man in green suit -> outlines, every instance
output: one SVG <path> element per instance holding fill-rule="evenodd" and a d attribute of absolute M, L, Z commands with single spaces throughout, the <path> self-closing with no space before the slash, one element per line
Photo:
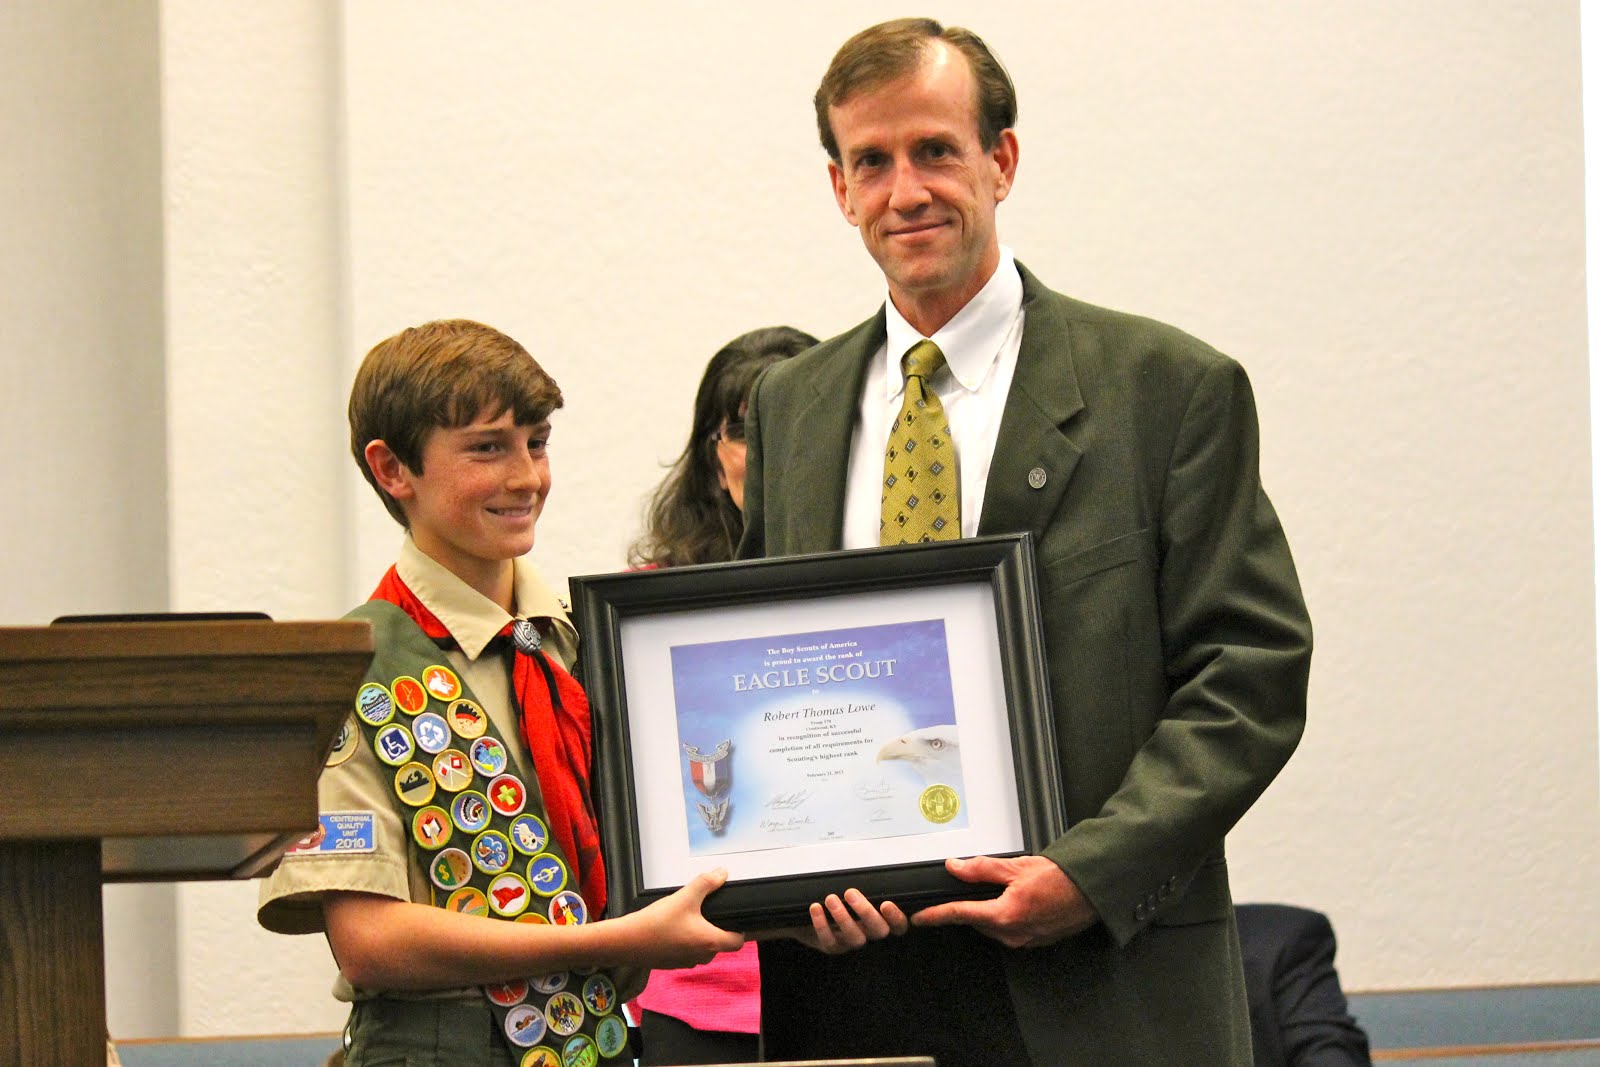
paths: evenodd
<path fill-rule="evenodd" d="M 904 938 L 905 916 L 891 903 L 872 904 L 853 891 L 812 911 L 819 952 L 790 941 L 762 945 L 764 1053 L 774 1059 L 933 1053 L 943 1067 L 967 1063 L 1249 1065 L 1250 1031 L 1222 840 L 1289 758 L 1303 729 L 1311 631 L 1284 534 L 1258 479 L 1256 414 L 1246 374 L 1229 358 L 1169 326 L 1081 303 L 1048 290 L 998 243 L 994 221 L 1018 164 L 1015 93 L 1004 70 L 976 35 L 927 20 L 900 20 L 864 30 L 840 49 L 818 91 L 815 106 L 836 200 L 886 277 L 888 301 L 864 324 L 768 371 L 754 391 L 747 420 L 746 557 L 813 552 L 899 541 L 896 519 L 883 509 L 889 428 L 906 415 L 902 355 L 926 339 L 940 350 L 924 380 L 954 441 L 960 534 L 1033 532 L 1068 830 L 1036 856 L 951 860 L 956 877 L 1003 886 L 998 898 L 926 908 Z"/>

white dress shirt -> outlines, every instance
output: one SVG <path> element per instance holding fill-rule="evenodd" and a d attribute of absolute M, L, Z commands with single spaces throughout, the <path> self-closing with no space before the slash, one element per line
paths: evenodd
<path fill-rule="evenodd" d="M 981 291 L 931 338 L 924 338 L 897 310 L 886 296 L 886 342 L 874 355 L 867 369 L 852 440 L 844 510 L 843 548 L 859 548 L 879 546 L 885 455 L 889 434 L 902 405 L 904 386 L 901 361 L 906 351 L 923 339 L 934 340 L 946 357 L 946 366 L 928 384 L 944 406 L 957 456 L 962 537 L 976 533 L 1000 422 L 1016 367 L 1023 329 L 1022 284 L 1011 249 L 1002 247 L 999 265 Z"/>

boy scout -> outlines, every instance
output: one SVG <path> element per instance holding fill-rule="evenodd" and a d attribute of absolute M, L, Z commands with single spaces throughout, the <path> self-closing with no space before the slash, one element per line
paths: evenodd
<path fill-rule="evenodd" d="M 377 654 L 319 783 L 320 828 L 292 849 L 262 888 L 259 922 L 284 933 L 325 931 L 340 972 L 334 995 L 354 1003 L 346 1033 L 349 1067 L 381 1061 L 503 1067 L 605 1061 L 624 1054 L 627 1027 L 614 1006 L 637 990 L 637 973 L 618 980 L 612 968 L 688 967 L 740 946 L 743 938 L 705 922 L 699 904 L 727 875 L 703 873 L 674 895 L 633 914 L 601 922 L 606 886 L 589 786 L 589 715 L 584 693 L 568 672 L 577 637 L 561 605 L 526 559 L 550 484 L 549 414 L 563 402 L 555 383 L 514 339 L 478 323 L 455 319 L 408 329 L 372 348 L 357 373 L 349 404 L 352 450 L 360 470 L 407 533 L 398 558 L 368 602 L 350 614 L 373 624 Z"/>

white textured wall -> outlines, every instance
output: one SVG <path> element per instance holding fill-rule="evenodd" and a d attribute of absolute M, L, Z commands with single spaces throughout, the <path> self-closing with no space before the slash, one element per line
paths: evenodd
<path fill-rule="evenodd" d="M 159 92 L 155 0 L 113 4 L 77 2 L 0 4 L 0 134 L 7 148 L 0 172 L 0 386 L 5 412 L 0 424 L 0 497 L 6 501 L 0 521 L 0 625 L 39 625 L 60 614 L 163 610 L 167 603 L 161 283 Z M 169 885 L 109 886 L 104 893 L 110 1026 L 128 1036 L 170 1033 L 178 1026 L 176 953 L 172 935 L 175 892 Z"/>
<path fill-rule="evenodd" d="M 345 610 L 348 504 L 342 431 L 345 347 L 337 27 L 333 9 L 318 0 L 222 6 L 204 0 L 163 0 L 161 29 L 165 196 L 170 561 L 174 610 L 258 609 L 281 619 L 335 617 Z M 181 1028 L 192 1034 L 320 1031 L 339 1028 L 343 1015 L 327 995 L 335 971 L 321 939 L 272 937 L 253 923 L 257 885 L 248 883 L 190 883 L 180 887 L 177 942 L 182 963 Z"/>
<path fill-rule="evenodd" d="M 1045 281 L 1083 298 L 1165 318 L 1230 351 L 1252 371 L 1262 408 L 1266 480 L 1291 535 L 1318 634 L 1311 721 L 1302 751 L 1229 842 L 1238 896 L 1321 906 L 1336 918 L 1347 985 L 1360 989 L 1600 979 L 1599 831 L 1577 6 L 1539 1 L 1349 3 L 1323 8 L 1260 3 L 1019 3 L 954 3 L 937 14 L 980 30 L 1012 69 L 1021 97 L 1019 186 L 1000 214 L 1002 236 Z M 82 564 L 80 478 L 101 476 L 144 530 L 164 476 L 173 608 L 257 607 L 286 618 L 334 614 L 367 591 L 392 554 L 397 533 L 344 458 L 340 416 L 353 361 L 382 335 L 433 316 L 477 316 L 519 336 L 564 384 L 569 406 L 556 420 L 556 490 L 535 553 L 551 578 L 617 567 L 659 463 L 676 453 L 702 362 L 731 335 L 784 321 L 827 335 L 869 314 L 882 284 L 829 195 L 808 101 L 831 52 L 854 29 L 904 10 L 881 3 L 551 5 L 291 2 L 243 7 L 171 0 L 160 7 L 167 365 L 165 415 L 167 474 L 100 442 L 102 423 L 50 445 L 69 469 L 37 480 L 15 462 L 0 468 L 7 495 L 43 492 L 46 534 L 0 560 L 7 583 L 35 591 L 0 622 L 33 621 L 72 606 Z M 320 941 L 268 937 L 253 928 L 253 886 L 205 886 L 180 890 L 181 1029 L 194 1034 L 335 1028 Z M 22 291 L 82 312 L 86 330 L 115 331 L 116 301 L 79 298 L 98 268 L 83 261 Z M 82 395 L 72 379 L 20 379 L 70 426 Z M 8 387 L 36 338 L 33 327 L 0 334 Z M 0 216 L 8 235 L 37 215 L 4 196 Z M 5 96 L 0 121 L 29 113 L 25 97 Z"/>

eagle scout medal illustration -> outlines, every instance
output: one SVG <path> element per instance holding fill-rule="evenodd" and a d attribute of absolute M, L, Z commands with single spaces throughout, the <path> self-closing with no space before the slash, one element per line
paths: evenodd
<path fill-rule="evenodd" d="M 726 795 L 731 785 L 731 741 L 724 740 L 708 755 L 700 752 L 695 746 L 688 744 L 681 745 L 689 763 L 691 779 L 695 787 L 709 803 L 696 803 L 696 807 L 708 830 L 719 835 L 726 825 L 730 802 Z"/>

